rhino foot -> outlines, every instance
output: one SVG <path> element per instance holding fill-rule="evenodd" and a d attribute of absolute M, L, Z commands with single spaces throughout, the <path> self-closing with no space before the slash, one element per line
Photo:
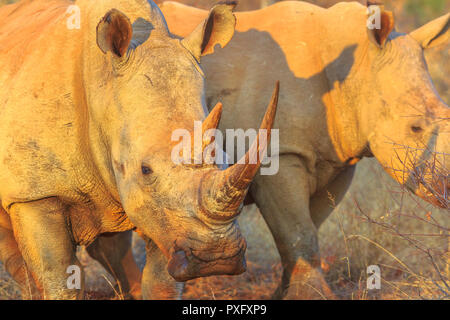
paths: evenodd
<path fill-rule="evenodd" d="M 273 299 L 296 300 L 337 300 L 337 298 L 329 287 L 323 276 L 320 268 L 314 268 L 307 262 L 299 258 L 292 272 L 289 283 L 287 285 L 282 283 L 273 295 Z"/>

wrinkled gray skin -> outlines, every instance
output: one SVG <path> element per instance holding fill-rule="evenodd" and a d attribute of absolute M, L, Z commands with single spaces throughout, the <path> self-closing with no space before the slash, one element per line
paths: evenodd
<path fill-rule="evenodd" d="M 275 127 L 280 129 L 280 170 L 275 176 L 257 176 L 250 192 L 270 228 L 281 256 L 284 271 L 282 281 L 274 297 L 310 299 L 334 297 L 321 276 L 317 230 L 343 197 L 352 180 L 355 164 L 364 156 L 375 157 L 394 179 L 428 201 L 442 206 L 423 184 L 417 184 L 416 171 L 422 171 L 428 187 L 443 195 L 448 186 L 433 180 L 432 173 L 426 170 L 426 161 L 436 157 L 443 173 L 448 172 L 449 158 L 449 109 L 438 96 L 430 78 L 423 55 L 424 49 L 448 42 L 449 14 L 409 34 L 401 34 L 391 30 L 395 22 L 388 12 L 383 12 L 383 24 L 380 30 L 369 32 L 366 27 L 366 8 L 356 3 L 339 4 L 327 10 L 305 3 L 287 1 L 262 10 L 246 13 L 237 13 L 237 33 L 228 46 L 202 62 L 207 78 L 207 100 L 209 105 L 221 100 L 231 107 L 224 112 L 220 129 L 233 128 L 252 128 L 256 124 L 254 115 L 259 114 L 267 94 L 260 91 L 274 78 L 281 80 L 280 109 Z M 206 13 L 200 10 L 172 3 L 166 3 L 161 6 L 172 33 L 182 36 L 189 32 Z M 154 250 L 144 270 L 144 288 L 150 283 L 158 283 L 162 278 L 151 278 L 152 272 L 160 263 Z"/>
<path fill-rule="evenodd" d="M 72 2 L 61 0 L 39 0 L 22 2 L 0 8 L 0 100 L 2 120 L 0 126 L 0 259 L 28 297 L 51 299 L 72 299 L 83 297 L 83 278 L 80 288 L 67 286 L 68 266 L 80 265 L 75 254 L 77 245 L 91 245 L 87 250 L 118 278 L 128 277 L 129 282 L 121 287 L 138 297 L 140 276 L 138 270 L 123 267 L 133 261 L 127 239 L 114 238 L 108 250 L 99 251 L 100 237 L 135 229 L 144 236 L 153 240 L 148 251 L 156 250 L 165 264 L 158 276 L 169 278 L 169 274 L 180 281 L 215 274 L 239 274 L 245 270 L 245 243 L 235 220 L 250 183 L 260 164 L 231 166 L 223 170 L 215 165 L 176 165 L 171 156 L 173 148 L 178 142 L 170 142 L 173 130 L 183 128 L 193 132 L 194 121 L 203 121 L 203 129 L 216 129 L 220 106 L 208 115 L 204 97 L 204 76 L 198 64 L 201 56 L 213 52 L 216 44 L 225 45 L 234 33 L 235 19 L 231 11 L 234 5 L 219 5 L 213 8 L 208 19 L 199 23 L 199 27 L 183 40 L 172 36 L 159 9 L 152 1 L 136 0 L 76 1 L 81 14 L 81 28 L 68 28 L 66 10 Z M 276 112 L 276 101 L 274 97 L 263 125 L 270 130 Z M 125 244 L 124 251 L 117 246 L 117 242 Z"/>

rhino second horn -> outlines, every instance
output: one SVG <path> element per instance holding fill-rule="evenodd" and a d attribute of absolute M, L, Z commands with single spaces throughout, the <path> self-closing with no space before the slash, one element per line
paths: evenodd
<path fill-rule="evenodd" d="M 202 205 L 204 214 L 213 221 L 227 223 L 239 214 L 239 208 L 246 196 L 249 187 L 253 179 L 260 167 L 262 159 L 258 156 L 266 151 L 272 128 L 275 118 L 278 102 L 279 88 L 279 82 L 277 82 L 271 100 L 259 129 L 267 129 L 267 139 L 260 140 L 258 136 L 245 156 L 236 164 L 223 171 L 212 171 L 206 174 L 203 178 L 200 193 L 200 202 Z M 257 159 L 256 163 L 250 163 L 250 159 Z"/>
<path fill-rule="evenodd" d="M 213 130 L 218 128 L 222 113 L 223 108 L 222 103 L 218 102 L 216 105 L 211 111 L 207 118 L 206 118 L 202 124 L 202 137 L 205 137 L 205 133 L 209 130 Z M 204 141 L 202 150 L 211 142 L 209 141 Z"/>

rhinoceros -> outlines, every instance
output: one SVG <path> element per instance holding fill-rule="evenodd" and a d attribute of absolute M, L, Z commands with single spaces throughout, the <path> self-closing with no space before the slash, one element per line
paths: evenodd
<path fill-rule="evenodd" d="M 234 4 L 221 4 L 214 7 L 195 31 L 183 39 L 172 36 L 159 9 L 153 1 L 135 0 L 80 0 L 74 3 L 62 0 L 22 2 L 0 8 L 0 111 L 2 120 L 0 124 L 0 195 L 2 206 L 0 210 L 0 259 L 28 298 L 72 299 L 83 297 L 83 279 L 74 278 L 82 269 L 76 255 L 77 245 L 89 246 L 98 238 L 133 229 L 152 240 L 169 263 L 159 274 L 179 281 L 216 274 L 239 274 L 245 270 L 245 243 L 235 219 L 238 214 L 250 183 L 259 168 L 260 160 L 226 167 L 204 162 L 195 165 L 174 162 L 172 153 L 175 142 L 171 138 L 174 130 L 181 128 L 192 131 L 196 120 L 202 121 L 202 132 L 217 128 L 223 106 L 219 103 L 208 116 L 204 96 L 204 76 L 198 64 L 202 56 L 213 53 L 215 44 L 223 46 L 233 37 L 235 21 L 232 11 Z M 261 127 L 270 132 L 276 110 L 278 92 L 276 87 Z M 138 270 L 117 270 L 128 277 L 130 288 L 140 281 Z M 266 148 L 266 143 L 256 141 L 244 160 L 250 159 Z M 123 252 L 118 264 L 133 261 L 130 252 Z"/>
<path fill-rule="evenodd" d="M 272 233 L 280 254 L 284 271 L 281 284 L 274 294 L 275 298 L 334 298 L 321 274 L 317 230 L 342 198 L 351 182 L 355 165 L 362 157 L 375 157 L 388 173 L 399 183 L 426 200 L 440 206 L 448 206 L 449 132 L 450 110 L 437 94 L 427 69 L 423 51 L 449 41 L 450 14 L 445 15 L 408 34 L 396 32 L 393 14 L 382 7 L 372 8 L 369 16 L 367 7 L 357 3 L 340 3 L 327 10 L 304 2 L 285 1 L 257 11 L 236 13 L 237 23 L 235 36 L 228 46 L 201 62 L 208 79 L 206 92 L 208 103 L 221 100 L 232 107 L 224 112 L 220 128 L 251 128 L 256 114 L 261 112 L 261 101 L 268 97 L 259 90 L 268 85 L 273 78 L 281 80 L 280 109 L 275 126 L 280 129 L 279 172 L 275 175 L 257 175 L 250 189 L 250 193 L 260 210 Z M 160 7 L 165 15 L 171 32 L 179 36 L 188 34 L 200 20 L 206 18 L 206 11 L 173 2 L 164 2 Z M 377 18 L 380 25 L 369 28 Z"/>

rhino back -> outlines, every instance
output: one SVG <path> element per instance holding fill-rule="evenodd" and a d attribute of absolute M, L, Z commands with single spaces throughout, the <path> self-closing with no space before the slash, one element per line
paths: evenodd
<path fill-rule="evenodd" d="M 66 11 L 71 2 L 70 1 L 25 1 L 0 9 L 0 18 L 8 22 L 0 27 L 0 113 L 2 121 L 0 123 L 0 196 L 3 203 L 7 205 L 18 201 L 29 201 L 51 196 L 58 196 L 75 201 L 83 201 L 95 186 L 101 185 L 96 176 L 96 172 L 90 158 L 87 136 L 87 112 L 84 95 L 84 84 L 81 80 L 81 54 L 82 50 L 81 31 L 68 29 L 66 25 Z"/>

